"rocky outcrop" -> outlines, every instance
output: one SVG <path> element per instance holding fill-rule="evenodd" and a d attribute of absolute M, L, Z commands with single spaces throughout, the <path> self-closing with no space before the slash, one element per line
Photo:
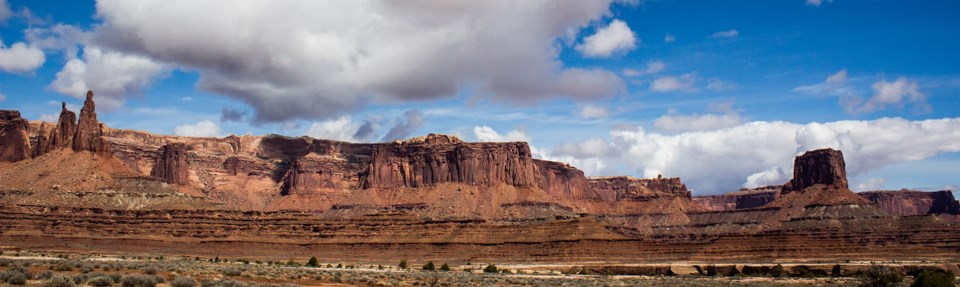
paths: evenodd
<path fill-rule="evenodd" d="M 618 201 L 627 200 L 642 201 L 655 199 L 663 197 L 675 197 L 690 198 L 691 194 L 685 185 L 681 182 L 679 178 L 664 178 L 660 177 L 651 179 L 642 179 L 625 176 L 616 176 L 612 177 L 595 177 L 588 180 L 590 190 L 601 198 L 606 201 Z"/>
<path fill-rule="evenodd" d="M 800 156 L 796 157 L 794 166 L 793 177 L 783 188 L 783 192 L 787 193 L 795 191 L 801 191 L 813 185 L 820 184 L 844 189 L 848 188 L 845 169 L 845 165 L 842 153 L 840 151 L 831 149 L 820 149 L 807 152 Z"/>
<path fill-rule="evenodd" d="M 321 163 L 315 162 L 306 162 L 299 160 L 295 160 L 290 164 L 289 169 L 281 180 L 281 195 L 300 194 L 313 194 L 324 191 L 333 191 L 344 190 L 349 188 L 346 184 L 345 174 L 332 166 L 325 166 Z"/>
<path fill-rule="evenodd" d="M 545 192 L 551 195 L 559 198 L 580 199 L 601 199 L 599 195 L 590 192 L 586 177 L 582 171 L 568 164 L 558 162 L 539 160 L 533 160 L 538 168 L 542 187 Z"/>
<path fill-rule="evenodd" d="M 904 216 L 912 216 L 936 214 L 960 214 L 960 204 L 954 197 L 951 191 L 947 190 L 928 192 L 908 190 L 900 190 L 898 191 L 879 191 L 861 192 L 859 195 L 876 204 L 883 210 L 891 215 Z"/>
<path fill-rule="evenodd" d="M 779 198 L 781 193 L 782 186 L 770 186 L 753 189 L 742 189 L 736 192 L 718 195 L 702 196 L 693 197 L 693 200 L 702 206 L 707 210 L 714 211 L 729 211 L 761 207 Z"/>
<path fill-rule="evenodd" d="M 175 143 L 163 146 L 156 158 L 156 162 L 150 174 L 153 177 L 162 179 L 168 183 L 175 184 L 189 184 L 189 178 L 188 148 L 185 144 L 179 143 Z"/>
<path fill-rule="evenodd" d="M 32 151 L 28 134 L 29 124 L 27 120 L 21 117 L 19 111 L 9 110 L 0 110 L 0 161 L 13 162 L 19 161 L 30 157 Z"/>
<path fill-rule="evenodd" d="M 72 111 L 67 110 L 66 103 L 62 101 L 62 109 L 57 123 L 49 137 L 49 145 L 45 150 L 51 150 L 63 148 L 72 147 L 74 143 L 74 137 L 77 132 L 77 121 L 76 114 Z"/>
<path fill-rule="evenodd" d="M 79 119 L 74 136 L 73 147 L 74 151 L 89 151 L 97 153 L 104 153 L 108 152 L 108 146 L 103 137 L 103 127 L 98 120 L 93 99 L 93 91 L 88 91 L 84 104 L 81 110 Z"/>
<path fill-rule="evenodd" d="M 369 165 L 361 177 L 361 188 L 386 188 L 409 187 L 413 188 L 434 185 L 441 183 L 461 183 L 473 185 L 490 185 L 501 183 L 516 186 L 540 186 L 539 177 L 528 146 L 525 142 L 497 143 L 465 143 L 455 137 L 431 134 L 426 137 L 380 145 L 372 146 Z"/>
<path fill-rule="evenodd" d="M 36 138 L 32 143 L 33 149 L 31 153 L 31 157 L 35 158 L 41 155 L 46 154 L 49 150 L 49 138 L 47 134 L 43 132 L 47 127 L 45 122 L 42 122 L 39 128 L 41 131 L 36 134 Z"/>

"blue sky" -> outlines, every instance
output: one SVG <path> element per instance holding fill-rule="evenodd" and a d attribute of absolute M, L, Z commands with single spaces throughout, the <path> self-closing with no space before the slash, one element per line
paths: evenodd
<path fill-rule="evenodd" d="M 573 163 L 590 175 L 679 176 L 699 195 L 783 182 L 791 175 L 793 156 L 814 148 L 838 148 L 845 152 L 853 190 L 957 188 L 960 165 L 960 120 L 957 115 L 960 68 L 960 5 L 953 1 L 630 1 L 506 1 L 409 3 L 405 6 L 370 1 L 318 2 L 199 1 L 171 4 L 160 1 L 0 1 L 0 109 L 19 109 L 28 119 L 55 119 L 60 100 L 77 107 L 86 88 L 96 91 L 100 120 L 112 127 L 180 135 L 278 134 L 373 142 L 437 133 L 455 134 L 470 141 L 529 141 L 537 157 Z"/>

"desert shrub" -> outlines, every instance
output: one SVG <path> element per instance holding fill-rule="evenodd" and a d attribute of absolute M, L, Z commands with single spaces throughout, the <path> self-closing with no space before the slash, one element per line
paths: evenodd
<path fill-rule="evenodd" d="M 205 280 L 201 282 L 201 287 L 247 287 L 248 285 L 244 283 L 239 281 L 232 280 L 226 279 L 228 280 L 215 280 L 217 281 L 209 280 Z"/>
<path fill-rule="evenodd" d="M 155 287 L 158 281 L 156 276 L 136 274 L 131 274 L 129 275 L 125 275 L 121 278 L 120 282 L 122 287 Z"/>
<path fill-rule="evenodd" d="M 17 272 L 13 272 L 5 281 L 9 284 L 14 285 L 25 285 L 27 280 L 26 276 L 22 273 Z"/>
<path fill-rule="evenodd" d="M 787 271 L 785 269 L 781 264 L 777 264 L 771 271 L 771 275 L 774 277 L 785 277 L 789 275 Z"/>
<path fill-rule="evenodd" d="M 488 273 L 497 273 L 498 271 L 497 267 L 494 265 L 492 264 L 490 264 L 484 268 L 483 271 L 483 272 Z"/>
<path fill-rule="evenodd" d="M 953 280 L 954 282 L 954 275 L 951 271 L 943 270 L 923 270 L 917 274 L 914 282 L 910 287 L 951 287 L 955 286 Z"/>
<path fill-rule="evenodd" d="M 431 261 L 427 261 L 429 262 L 422 267 L 423 270 L 432 271 L 436 270 L 436 268 L 433 262 Z"/>
<path fill-rule="evenodd" d="M 157 266 L 153 265 L 149 265 L 151 266 L 148 266 L 143 270 L 145 274 L 150 275 L 156 275 L 158 271 L 158 270 Z"/>
<path fill-rule="evenodd" d="M 771 268 L 762 266 L 752 266 L 746 265 L 742 267 L 741 273 L 748 276 L 762 276 L 769 275 L 771 272 Z"/>
<path fill-rule="evenodd" d="M 115 283 L 120 281 L 122 277 L 122 275 L 118 273 L 115 273 L 107 275 L 111 277 Z"/>
<path fill-rule="evenodd" d="M 58 264 L 54 266 L 54 270 L 63 272 L 64 271 L 72 271 L 75 265 L 74 262 L 69 261 L 65 260 L 61 260 Z"/>
<path fill-rule="evenodd" d="M 398 265 L 398 267 L 401 269 L 407 269 L 407 261 L 406 259 L 402 259 Z"/>
<path fill-rule="evenodd" d="M 98 287 L 104 287 L 111 286 L 116 282 L 109 276 L 97 276 L 87 280 L 87 284 L 91 286 Z"/>
<path fill-rule="evenodd" d="M 238 268 L 226 268 L 222 270 L 221 273 L 226 276 L 239 276 L 242 274 L 242 270 Z"/>
<path fill-rule="evenodd" d="M 47 271 L 40 272 L 40 273 L 36 275 L 36 279 L 42 279 L 44 280 L 52 278 L 54 273 L 51 271 L 47 270 Z"/>
<path fill-rule="evenodd" d="M 70 277 L 60 275 L 56 275 L 42 284 L 45 287 L 76 287 L 76 285 Z"/>
<path fill-rule="evenodd" d="M 445 263 L 440 267 L 440 271 L 450 271 L 450 268 L 448 264 L 446 263 Z"/>
<path fill-rule="evenodd" d="M 178 277 L 173 280 L 170 282 L 171 287 L 195 287 L 197 284 L 196 280 L 192 278 L 188 277 Z"/>
<path fill-rule="evenodd" d="M 306 265 L 306 266 L 311 267 L 319 267 L 319 264 L 317 258 L 314 256 L 309 259 Z"/>
<path fill-rule="evenodd" d="M 84 263 L 80 265 L 80 271 L 83 273 L 87 273 L 92 272 L 95 266 L 92 264 L 86 263 Z"/>
<path fill-rule="evenodd" d="M 10 265 L 12 265 L 13 261 L 9 259 L 0 259 L 0 267 L 6 267 Z"/>
<path fill-rule="evenodd" d="M 866 287 L 887 287 L 894 286 L 903 281 L 904 275 L 892 268 L 878 265 L 874 265 L 868 269 L 860 272 L 859 276 L 861 281 L 861 286 Z"/>
<path fill-rule="evenodd" d="M 834 277 L 838 277 L 842 276 L 842 269 L 840 265 L 834 265 L 832 268 L 831 272 L 831 276 Z"/>

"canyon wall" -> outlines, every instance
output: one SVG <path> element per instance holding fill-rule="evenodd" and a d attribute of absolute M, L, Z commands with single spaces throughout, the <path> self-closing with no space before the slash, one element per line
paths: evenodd
<path fill-rule="evenodd" d="M 31 155 L 31 147 L 28 135 L 29 124 L 27 120 L 21 117 L 19 111 L 7 110 L 0 110 L 0 161 L 14 162 L 29 158 Z"/>
<path fill-rule="evenodd" d="M 906 190 L 900 190 L 898 191 L 879 191 L 861 192 L 859 195 L 878 205 L 882 209 L 891 215 L 904 216 L 913 216 L 935 214 L 960 214 L 960 205 L 949 190 L 929 192 Z"/>

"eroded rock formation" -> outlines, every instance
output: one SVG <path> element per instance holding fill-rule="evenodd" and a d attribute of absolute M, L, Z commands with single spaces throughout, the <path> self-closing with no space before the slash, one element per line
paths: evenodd
<path fill-rule="evenodd" d="M 19 111 L 9 110 L 0 110 L 0 161 L 14 162 L 22 160 L 30 157 L 32 151 L 28 134 L 29 122 L 20 116 Z"/>
<path fill-rule="evenodd" d="M 168 183 L 175 184 L 189 184 L 189 178 L 188 147 L 182 143 L 175 143 L 163 146 L 160 150 L 159 154 L 156 158 L 156 162 L 150 174 L 152 176 L 156 178 L 162 179 Z"/>
<path fill-rule="evenodd" d="M 588 179 L 590 190 L 601 198 L 607 201 L 636 200 L 649 200 L 662 197 L 677 197 L 690 198 L 691 194 L 684 184 L 677 178 L 664 178 L 642 179 L 625 176 L 615 176 L 613 177 L 598 177 Z"/>
<path fill-rule="evenodd" d="M 875 203 L 883 210 L 891 215 L 904 216 L 913 216 L 935 214 L 960 214 L 960 205 L 954 197 L 951 191 L 947 190 L 928 192 L 908 190 L 900 190 L 898 191 L 878 191 L 862 192 L 858 194 L 874 203 Z"/>
<path fill-rule="evenodd" d="M 516 186 L 538 186 L 540 182 L 538 173 L 527 144 L 522 142 L 502 143 L 465 143 L 455 137 L 431 134 L 423 138 L 395 142 L 394 144 L 372 146 L 369 166 L 362 178 L 361 184 L 363 188 L 378 188 L 419 187 L 449 182 L 476 185 L 490 185 L 500 183 Z"/>
<path fill-rule="evenodd" d="M 725 194 L 693 197 L 693 200 L 708 210 L 717 211 L 729 211 L 761 207 L 779 198 L 781 193 L 782 186 L 770 186 L 751 189 L 742 189 L 739 191 Z"/>
<path fill-rule="evenodd" d="M 71 147 L 74 145 L 74 137 L 77 132 L 77 121 L 76 114 L 72 111 L 67 110 L 66 103 L 62 101 L 62 109 L 57 123 L 49 137 L 49 146 L 45 149 L 48 150 Z"/>
<path fill-rule="evenodd" d="M 74 151 L 89 151 L 99 153 L 104 153 L 108 152 L 108 146 L 103 137 L 103 127 L 97 119 L 97 115 L 95 109 L 95 104 L 93 100 L 93 91 L 88 91 L 85 101 L 80 113 L 79 119 L 74 136 L 73 147 Z"/>
<path fill-rule="evenodd" d="M 796 157 L 794 166 L 793 177 L 783 188 L 783 192 L 787 193 L 795 191 L 801 191 L 813 185 L 820 184 L 846 189 L 848 188 L 845 169 L 845 165 L 842 153 L 840 151 L 831 149 L 820 149 L 807 152 L 800 156 Z"/>

